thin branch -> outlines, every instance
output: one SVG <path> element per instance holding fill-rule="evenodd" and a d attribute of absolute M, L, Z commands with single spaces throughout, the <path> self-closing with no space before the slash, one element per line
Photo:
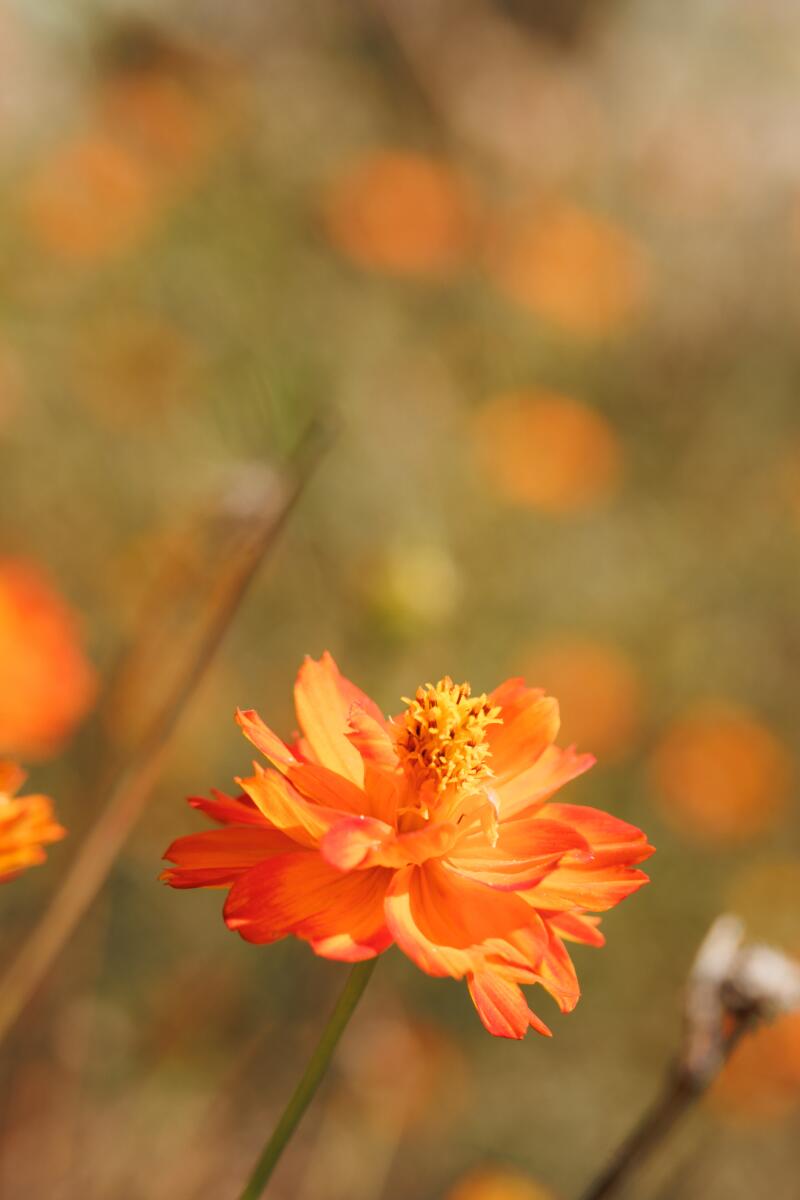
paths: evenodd
<path fill-rule="evenodd" d="M 687 1114 L 717 1076 L 739 1042 L 754 1026 L 778 1013 L 800 1008 L 800 966 L 779 951 L 765 945 L 745 945 L 743 924 L 734 916 L 724 914 L 713 923 L 695 958 L 687 984 L 684 1008 L 684 1038 L 681 1053 L 668 1073 L 659 1097 L 583 1195 L 581 1200 L 607 1200 L 625 1186 L 631 1174 L 657 1150 L 683 1116 Z"/>
<path fill-rule="evenodd" d="M 226 497 L 223 514 L 234 525 L 226 556 L 219 569 L 220 581 L 191 640 L 173 684 L 139 737 L 135 738 L 118 763 L 105 806 L 80 845 L 66 877 L 0 983 L 0 1043 L 12 1027 L 107 878 L 115 860 L 142 811 L 157 780 L 170 741 L 188 703 L 205 674 L 260 565 L 277 538 L 315 468 L 327 440 L 320 425 L 313 424 L 294 455 L 288 482 L 281 495 L 276 496 L 275 479 L 261 471 L 258 478 L 245 476 L 244 486 Z M 238 545 L 234 533 L 241 530 Z"/>

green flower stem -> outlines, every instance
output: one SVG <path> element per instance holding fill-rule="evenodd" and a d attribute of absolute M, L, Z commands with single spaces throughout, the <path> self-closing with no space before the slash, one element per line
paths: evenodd
<path fill-rule="evenodd" d="M 241 1194 L 240 1200 L 259 1200 L 274 1169 L 322 1080 L 341 1036 L 358 1004 L 377 963 L 377 957 L 353 966 L 335 1007 L 300 1081 L 259 1158 L 247 1184 Z"/>

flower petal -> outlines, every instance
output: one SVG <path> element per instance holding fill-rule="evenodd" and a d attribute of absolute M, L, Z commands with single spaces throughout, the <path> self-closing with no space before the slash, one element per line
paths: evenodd
<path fill-rule="evenodd" d="M 216 789 L 212 789 L 213 800 L 203 797 L 190 797 L 188 803 L 193 807 L 203 812 L 220 824 L 251 824 L 263 827 L 267 822 L 262 812 L 244 792 L 235 798 Z"/>
<path fill-rule="evenodd" d="M 254 763 L 256 775 L 236 781 L 244 789 L 270 824 L 283 831 L 301 845 L 314 847 L 324 835 L 342 817 L 339 811 L 310 801 L 303 797 L 286 778 L 273 771 L 265 771 Z"/>
<path fill-rule="evenodd" d="M 420 868 L 408 867 L 396 872 L 387 892 L 384 904 L 386 923 L 396 944 L 420 969 L 432 976 L 449 976 L 460 978 L 481 965 L 481 952 L 466 950 L 436 944 L 419 928 L 412 903 L 412 884 Z"/>
<path fill-rule="evenodd" d="M 320 849 L 327 862 L 341 870 L 349 870 L 377 865 L 398 868 L 412 864 L 419 865 L 434 857 L 441 857 L 453 844 L 459 832 L 455 824 L 429 824 L 417 831 L 401 834 L 384 822 L 365 816 L 342 819 L 326 833 L 320 845 Z"/>
<path fill-rule="evenodd" d="M 549 925 L 553 928 L 562 939 L 592 946 L 601 947 L 605 945 L 605 937 L 599 929 L 600 917 L 572 912 L 545 912 L 541 914 Z"/>
<path fill-rule="evenodd" d="M 355 706 L 361 707 L 378 722 L 382 720 L 381 714 L 372 701 L 349 681 L 343 678 L 330 654 L 325 652 L 319 662 L 307 657 L 300 669 L 295 686 L 295 702 L 298 719 L 308 746 L 318 762 L 360 786 L 363 782 L 363 761 L 358 751 L 348 738 L 350 710 Z"/>
<path fill-rule="evenodd" d="M 177 838 L 165 851 L 164 858 L 177 865 L 164 870 L 159 878 L 176 888 L 230 885 L 246 870 L 260 861 L 296 849 L 295 842 L 276 829 L 229 825 L 219 828 Z"/>
<path fill-rule="evenodd" d="M 252 709 L 246 710 L 236 709 L 235 719 L 244 734 L 259 751 L 279 770 L 285 773 L 291 767 L 297 765 L 298 761 L 290 749 L 263 721 L 257 712 Z"/>
<path fill-rule="evenodd" d="M 514 680 L 502 685 L 488 696 L 490 704 L 501 706 L 502 723 L 489 727 L 487 737 L 492 751 L 491 766 L 498 785 L 515 777 L 532 766 L 547 747 L 553 743 L 558 732 L 560 722 L 558 704 L 554 698 L 545 696 L 541 689 L 528 688 Z"/>
<path fill-rule="evenodd" d="M 644 872 L 625 866 L 616 866 L 596 868 L 577 865 L 566 867 L 558 867 L 539 884 L 529 891 L 522 893 L 529 902 L 539 910 L 566 910 L 583 909 L 593 912 L 603 912 L 614 907 L 622 900 L 650 881 Z"/>
<path fill-rule="evenodd" d="M 239 877 L 231 889 L 224 909 L 226 923 L 248 941 L 266 943 L 293 934 L 310 942 L 318 954 L 348 961 L 373 957 L 392 943 L 384 918 L 383 900 L 392 873 L 381 868 L 344 874 L 326 863 L 317 852 L 301 851 L 279 856 L 256 865 Z"/>
<path fill-rule="evenodd" d="M 631 865 L 644 861 L 654 853 L 654 847 L 648 844 L 646 835 L 636 827 L 606 812 L 586 806 L 555 803 L 550 803 L 541 812 L 541 817 L 567 823 L 583 835 L 592 848 L 594 868 L 612 865 Z"/>
<path fill-rule="evenodd" d="M 520 890 L 531 888 L 553 869 L 566 854 L 580 854 L 591 857 L 591 850 L 585 837 L 575 828 L 563 822 L 542 820 L 536 816 L 526 816 L 500 824 L 497 843 L 492 847 L 478 830 L 465 837 L 448 856 L 449 865 L 460 874 L 477 880 L 489 886 L 506 890 Z"/>
<path fill-rule="evenodd" d="M 523 901 L 513 894 L 498 891 L 456 874 L 437 860 L 430 860 L 422 866 L 406 868 L 398 872 L 387 894 L 387 922 L 399 946 L 427 973 L 435 975 L 452 975 L 457 978 L 480 965 L 482 954 L 481 943 L 529 923 L 531 915 Z"/>
<path fill-rule="evenodd" d="M 364 760 L 391 771 L 398 767 L 398 758 L 395 748 L 395 743 L 389 732 L 387 723 L 383 718 L 377 719 L 356 703 L 349 709 L 347 738 Z"/>
<path fill-rule="evenodd" d="M 521 1040 L 531 1027 L 545 1036 L 552 1036 L 551 1031 L 530 1009 L 518 984 L 503 978 L 493 971 L 485 970 L 469 975 L 468 986 L 471 998 L 486 1029 L 495 1036 Z"/>
<path fill-rule="evenodd" d="M 573 747 L 563 749 L 553 745 L 545 749 L 534 765 L 514 778 L 500 781 L 494 785 L 498 797 L 501 821 L 507 820 L 541 806 L 555 791 L 593 766 L 596 760 L 591 754 L 578 754 Z"/>

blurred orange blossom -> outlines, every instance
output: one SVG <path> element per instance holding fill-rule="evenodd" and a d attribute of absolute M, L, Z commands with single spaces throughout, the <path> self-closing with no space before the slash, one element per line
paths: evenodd
<path fill-rule="evenodd" d="M 570 333 L 589 338 L 607 336 L 626 326 L 642 307 L 646 289 L 645 257 L 634 239 L 618 225 L 570 203 L 550 203 L 537 206 L 531 214 L 512 221 L 500 231 L 488 260 L 488 269 L 498 288 L 514 301 Z"/>
<path fill-rule="evenodd" d="M 33 757 L 47 756 L 58 749 L 90 706 L 95 695 L 95 674 L 82 649 L 76 618 L 45 575 L 35 564 L 23 560 L 0 559 L 0 751 Z"/>
<path fill-rule="evenodd" d="M 27 224 L 40 245 L 47 251 L 61 259 L 76 262 L 95 262 L 127 250 L 149 230 L 154 219 L 159 213 L 157 181 L 151 166 L 145 159 L 101 131 L 94 131 L 65 141 L 46 158 L 27 182 L 22 201 Z"/>
<path fill-rule="evenodd" d="M 665 818 L 683 834 L 706 841 L 740 842 L 773 826 L 783 814 L 793 773 L 790 754 L 778 738 L 751 713 L 725 703 L 701 705 L 673 722 L 664 733 L 655 750 L 650 765 L 651 778 Z"/>
<path fill-rule="evenodd" d="M 501 495 L 514 503 L 556 514 L 576 512 L 590 508 L 608 499 L 616 491 L 621 473 L 621 451 L 616 434 L 602 414 L 575 400 L 554 392 L 538 389 L 500 394 L 478 409 L 473 422 L 473 435 L 476 455 L 486 475 Z"/>
<path fill-rule="evenodd" d="M 639 730 L 643 704 L 641 683 L 632 661 L 618 646 L 582 636 L 561 635 L 539 645 L 524 657 L 529 673 L 539 679 L 548 690 L 558 695 L 566 733 L 573 740 L 592 744 L 597 753 L 608 759 L 618 759 L 630 750 Z"/>
<path fill-rule="evenodd" d="M 394 943 L 429 975 L 464 978 L 484 1026 L 496 1036 L 523 1038 L 529 1026 L 546 1035 L 550 1031 L 528 1006 L 519 984 L 543 984 L 564 1012 L 573 1009 L 579 997 L 578 982 L 564 940 L 602 946 L 596 913 L 611 908 L 648 880 L 635 866 L 653 852 L 637 828 L 593 808 L 550 802 L 555 791 L 593 765 L 593 757 L 554 745 L 559 723 L 557 701 L 510 678 L 488 695 L 473 696 L 467 683 L 457 686 L 448 678 L 419 688 L 402 714 L 387 721 L 373 701 L 342 676 L 329 653 L 317 661 L 305 659 L 294 692 L 301 735 L 288 746 L 251 710 L 236 713 L 242 731 L 274 766 L 238 781 L 245 795 L 191 800 L 223 827 L 177 839 L 164 854 L 174 865 L 161 876 L 174 887 L 230 887 L 223 913 L 227 924 L 249 942 L 268 943 L 293 933 L 323 957 L 353 962 L 375 957 Z"/>
<path fill-rule="evenodd" d="M 16 877 L 23 869 L 46 860 L 43 845 L 57 841 L 65 836 L 66 830 L 55 821 L 51 800 L 46 796 L 35 794 L 20 796 L 15 795 L 26 778 L 26 772 L 12 762 L 3 759 L 0 763 L 0 882 L 6 882 Z"/>
<path fill-rule="evenodd" d="M 471 1171 L 454 1185 L 452 1189 L 447 1193 L 446 1200 L 553 1200 L 553 1193 L 520 1172 L 506 1167 L 486 1166 Z"/>
<path fill-rule="evenodd" d="M 323 204 L 324 224 L 333 246 L 363 267 L 403 275 L 441 275 L 460 265 L 469 248 L 472 235 L 472 201 L 463 182 L 447 164 L 416 153 L 396 151 L 376 151 L 345 169 L 328 187 Z"/>

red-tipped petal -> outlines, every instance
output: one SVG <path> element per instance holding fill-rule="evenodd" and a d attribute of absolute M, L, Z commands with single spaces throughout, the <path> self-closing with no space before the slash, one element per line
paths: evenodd
<path fill-rule="evenodd" d="M 328 957 L 338 957 L 336 938 L 342 953 L 347 953 L 351 962 L 355 947 L 360 947 L 360 957 L 372 957 L 389 944 L 382 903 L 392 873 L 380 868 L 344 874 L 328 864 L 316 852 L 302 851 L 284 855 L 259 864 L 242 875 L 232 887 L 225 906 L 225 922 L 247 940 L 259 943 L 273 941 L 290 934 L 306 939 Z"/>
<path fill-rule="evenodd" d="M 479 971 L 467 978 L 471 998 L 486 1029 L 495 1036 L 518 1040 L 524 1038 L 529 1028 L 533 1028 L 541 1034 L 548 1037 L 552 1036 L 550 1029 L 531 1011 L 518 984 L 508 980 L 491 971 Z"/>

